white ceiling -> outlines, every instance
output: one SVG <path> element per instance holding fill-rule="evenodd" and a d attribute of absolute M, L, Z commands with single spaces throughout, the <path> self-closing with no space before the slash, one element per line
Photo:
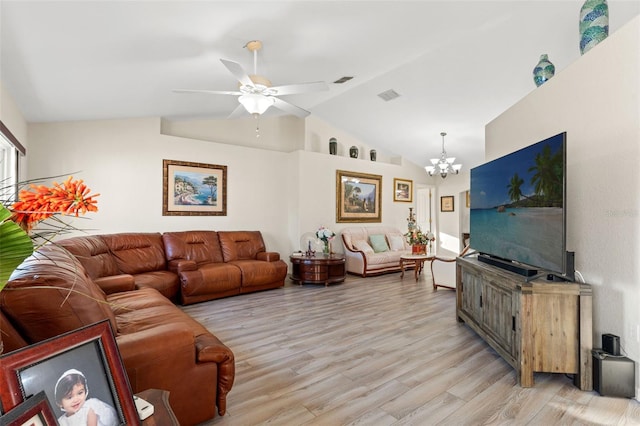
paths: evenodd
<path fill-rule="evenodd" d="M 447 132 L 445 149 L 468 169 L 484 160 L 484 125 L 534 89 L 532 70 L 542 53 L 548 54 L 558 73 L 578 59 L 578 20 L 582 0 L 546 1 L 249 1 L 27 1 L 0 0 L 0 80 L 29 122 L 38 122 L 160 116 L 171 118 L 197 117 L 224 118 L 238 105 L 235 96 L 179 94 L 171 90 L 181 88 L 237 90 L 237 82 L 218 59 L 223 58 L 238 62 L 249 72 L 253 69 L 253 55 L 242 46 L 256 38 L 265 44 L 258 56 L 258 71 L 276 85 L 317 81 L 329 82 L 330 91 L 282 97 L 387 154 L 403 156 L 422 166 L 441 153 L 441 131 Z M 611 34 L 640 13 L 640 1 L 609 0 Z M 376 95 L 391 88 L 401 97 L 386 103 Z M 355 77 L 343 85 L 331 83 L 344 75 Z"/>

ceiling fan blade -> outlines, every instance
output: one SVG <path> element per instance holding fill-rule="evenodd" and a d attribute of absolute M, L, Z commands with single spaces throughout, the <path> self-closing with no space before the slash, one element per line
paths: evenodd
<path fill-rule="evenodd" d="M 248 114 L 245 108 L 242 104 L 239 103 L 237 107 L 233 110 L 227 118 L 230 119 L 234 119 L 242 116 L 246 114 Z"/>
<path fill-rule="evenodd" d="M 244 70 L 241 65 L 235 62 L 228 60 L 220 59 L 225 66 L 232 74 L 242 85 L 247 86 L 253 87 L 254 85 L 253 81 L 249 77 L 249 76 Z"/>
<path fill-rule="evenodd" d="M 273 106 L 285 112 L 296 116 L 300 118 L 304 118 L 310 114 L 310 112 L 294 105 L 281 99 L 274 97 L 273 96 L 274 102 Z"/>
<path fill-rule="evenodd" d="M 295 84 L 278 86 L 271 87 L 270 90 L 275 91 L 276 96 L 303 93 L 319 91 L 323 91 L 330 90 L 326 82 L 320 81 L 319 82 L 315 82 Z"/>
<path fill-rule="evenodd" d="M 175 89 L 172 91 L 180 93 L 197 93 L 210 94 L 231 95 L 242 95 L 242 93 L 238 91 L 221 91 L 211 90 L 191 89 Z"/>

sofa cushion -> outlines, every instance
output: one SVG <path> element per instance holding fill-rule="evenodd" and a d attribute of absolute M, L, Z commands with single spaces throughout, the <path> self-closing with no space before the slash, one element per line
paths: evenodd
<path fill-rule="evenodd" d="M 65 249 L 53 244 L 47 244 L 30 256 L 15 270 L 5 288 L 0 293 L 0 307 L 9 320 L 29 343 L 34 343 L 107 319 L 111 322 L 111 326 L 115 330 L 117 326 L 114 316 L 103 292 L 91 279 L 79 261 Z"/>
<path fill-rule="evenodd" d="M 224 261 L 227 262 L 238 260 L 256 259 L 257 253 L 266 251 L 262 236 L 260 231 L 219 231 L 218 236 L 220 240 Z"/>
<path fill-rule="evenodd" d="M 151 271 L 166 270 L 166 263 L 162 238 L 160 233 L 121 233 L 119 234 L 111 234 L 101 235 L 116 260 L 119 270 L 123 273 L 133 275 Z"/>
<path fill-rule="evenodd" d="M 183 259 L 194 261 L 199 266 L 206 263 L 210 263 L 214 262 L 219 263 L 223 263 L 223 257 L 217 232 L 213 231 L 187 231 L 183 232 L 168 232 L 163 234 L 162 237 L 164 244 L 166 259 L 169 261 Z"/>
<path fill-rule="evenodd" d="M 185 271 L 179 273 L 181 280 L 181 295 L 189 297 L 195 296 L 214 295 L 219 292 L 228 295 L 230 291 L 239 295 L 242 277 L 240 269 L 236 266 L 232 264 L 222 263 L 209 263 L 201 266 L 196 271 Z"/>
<path fill-rule="evenodd" d="M 374 251 L 372 247 L 366 241 L 362 240 L 354 240 L 356 241 L 352 241 L 352 244 L 355 249 L 363 252 L 366 254 L 370 253 L 374 253 Z"/>
<path fill-rule="evenodd" d="M 94 279 L 111 276 L 119 275 L 120 271 L 114 257 L 110 254 L 108 246 L 100 236 L 80 236 L 57 241 L 56 244 L 63 247 L 73 254 L 80 262 L 84 267 L 89 276 Z"/>
<path fill-rule="evenodd" d="M 370 235 L 369 239 L 374 252 L 378 253 L 383 252 L 389 251 L 389 247 L 387 244 L 386 240 L 385 235 L 381 234 L 373 234 L 375 235 Z"/>
<path fill-rule="evenodd" d="M 403 251 L 405 250 L 404 237 L 400 235 L 387 235 L 387 238 L 389 242 L 390 250 L 393 251 Z"/>
<path fill-rule="evenodd" d="M 252 260 L 238 260 L 231 263 L 240 269 L 242 274 L 242 290 L 251 287 L 259 287 L 275 283 L 284 283 L 283 281 L 287 273 L 287 265 L 282 260 L 271 262 Z"/>

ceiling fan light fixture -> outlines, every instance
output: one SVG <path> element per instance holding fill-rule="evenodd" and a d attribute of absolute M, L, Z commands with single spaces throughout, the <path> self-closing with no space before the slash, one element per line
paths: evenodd
<path fill-rule="evenodd" d="M 244 94 L 239 97 L 238 100 L 250 114 L 256 114 L 260 115 L 264 113 L 269 107 L 273 105 L 275 101 L 272 97 L 254 94 Z"/>

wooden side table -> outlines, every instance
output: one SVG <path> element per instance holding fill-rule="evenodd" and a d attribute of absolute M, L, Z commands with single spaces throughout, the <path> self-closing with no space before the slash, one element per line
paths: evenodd
<path fill-rule="evenodd" d="M 336 253 L 332 254 L 316 253 L 312 256 L 300 255 L 291 255 L 290 259 L 292 266 L 291 280 L 301 285 L 305 283 L 320 284 L 328 285 L 334 283 L 339 283 L 344 281 L 346 277 L 346 270 L 345 266 L 346 260 L 345 255 Z"/>
<path fill-rule="evenodd" d="M 424 262 L 434 259 L 434 256 L 428 255 L 409 254 L 405 254 L 400 257 L 401 278 L 404 278 L 405 263 L 414 263 L 414 270 L 415 280 L 418 281 L 419 275 L 422 271 Z"/>
<path fill-rule="evenodd" d="M 173 425 L 178 426 L 180 425 L 171 408 L 168 400 L 169 396 L 169 392 L 165 390 L 153 389 L 148 389 L 138 393 L 136 395 L 152 404 L 154 407 L 154 414 L 142 421 L 142 426 L 166 426 Z"/>

